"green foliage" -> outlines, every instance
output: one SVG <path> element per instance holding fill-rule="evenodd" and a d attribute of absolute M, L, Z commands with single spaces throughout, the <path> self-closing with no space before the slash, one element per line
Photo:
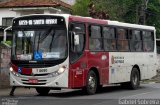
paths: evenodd
<path fill-rule="evenodd" d="M 13 42 L 9 41 L 4 42 L 11 46 L 13 44 L 11 43 Z"/>
<path fill-rule="evenodd" d="M 89 16 L 88 13 L 88 5 L 90 1 L 91 0 L 76 0 L 75 6 L 74 4 L 72 7 L 72 14 L 75 15 L 85 16 Z"/>
<path fill-rule="evenodd" d="M 156 28 L 157 33 L 157 37 L 160 38 L 160 0 L 150 0 L 149 4 L 148 2 L 148 6 L 147 11 L 148 9 L 147 14 L 147 25 L 155 26 Z"/>
<path fill-rule="evenodd" d="M 1 43 L 5 43 L 10 46 L 12 45 L 12 42 L 10 41 L 4 41 L 6 42 L 2 41 Z"/>
<path fill-rule="evenodd" d="M 132 23 L 134 24 L 138 22 L 137 19 L 138 19 L 136 15 L 140 13 L 140 9 L 137 9 L 142 6 L 142 3 L 144 3 L 144 0 L 77 0 L 75 5 L 74 5 L 72 9 L 73 9 L 73 14 L 75 15 L 88 16 L 88 6 L 89 2 L 93 2 L 97 11 L 101 11 L 102 10 L 108 13 L 110 17 L 110 20 L 122 21 L 123 22 Z M 156 28 L 157 33 L 157 37 L 159 37 L 160 39 L 160 0 L 149 0 L 147 7 L 146 11 L 145 9 L 146 17 L 146 25 L 155 26 Z"/>

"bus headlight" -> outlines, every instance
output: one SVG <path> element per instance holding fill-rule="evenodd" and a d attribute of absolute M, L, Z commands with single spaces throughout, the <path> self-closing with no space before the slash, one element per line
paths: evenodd
<path fill-rule="evenodd" d="M 13 69 L 11 66 L 9 69 L 12 73 Z"/>
<path fill-rule="evenodd" d="M 60 67 L 58 71 L 59 74 L 63 73 L 65 71 L 65 67 Z"/>
<path fill-rule="evenodd" d="M 63 66 L 61 67 L 56 71 L 52 73 L 49 74 L 48 77 L 53 77 L 57 76 L 61 74 L 65 71 L 66 67 L 67 66 Z"/>
<path fill-rule="evenodd" d="M 14 71 L 12 67 L 9 68 L 11 69 L 9 69 L 12 74 L 18 77 L 19 77 L 19 74 Z"/>

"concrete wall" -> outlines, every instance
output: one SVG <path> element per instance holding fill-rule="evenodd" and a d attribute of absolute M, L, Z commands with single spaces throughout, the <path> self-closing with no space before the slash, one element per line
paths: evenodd
<path fill-rule="evenodd" d="M 158 67 L 160 70 L 160 55 L 159 53 L 157 57 L 158 59 Z"/>
<path fill-rule="evenodd" d="M 16 17 L 17 16 L 16 12 L 8 10 L 10 9 L 8 8 L 3 8 L 5 9 L 1 8 L 0 11 L 0 27 L 2 24 L 2 18 L 9 17 Z"/>
<path fill-rule="evenodd" d="M 4 88 L 9 87 L 9 71 L 10 63 L 9 65 L 10 61 L 10 56 L 11 52 L 10 49 L 8 49 L 4 47 L 1 45 L 0 46 L 0 88 Z"/>

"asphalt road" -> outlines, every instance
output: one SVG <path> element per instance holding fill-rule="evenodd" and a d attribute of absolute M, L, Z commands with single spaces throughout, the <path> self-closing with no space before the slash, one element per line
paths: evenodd
<path fill-rule="evenodd" d="M 141 84 L 140 88 L 136 90 L 133 90 L 125 89 L 119 86 L 109 86 L 105 87 L 98 93 L 94 95 L 86 95 L 80 90 L 71 90 L 65 89 L 61 91 L 57 91 L 53 90 L 46 96 L 39 96 L 34 89 L 16 89 L 15 96 L 13 97 L 8 96 L 9 90 L 7 89 L 1 90 L 0 97 L 0 105 L 130 105 L 128 104 L 133 105 L 160 105 L 160 84 L 158 83 L 151 83 L 147 84 Z"/>

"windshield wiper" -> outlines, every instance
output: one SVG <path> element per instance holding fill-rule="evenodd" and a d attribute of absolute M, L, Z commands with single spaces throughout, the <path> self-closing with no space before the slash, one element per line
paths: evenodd
<path fill-rule="evenodd" d="M 53 34 L 52 37 L 52 38 L 49 49 L 50 49 L 50 53 L 51 51 L 52 45 L 55 34 L 55 29 Z"/>
<path fill-rule="evenodd" d="M 38 38 L 38 42 L 37 49 L 37 53 L 39 50 L 39 42 L 40 38 L 40 34 L 39 32 Z"/>

